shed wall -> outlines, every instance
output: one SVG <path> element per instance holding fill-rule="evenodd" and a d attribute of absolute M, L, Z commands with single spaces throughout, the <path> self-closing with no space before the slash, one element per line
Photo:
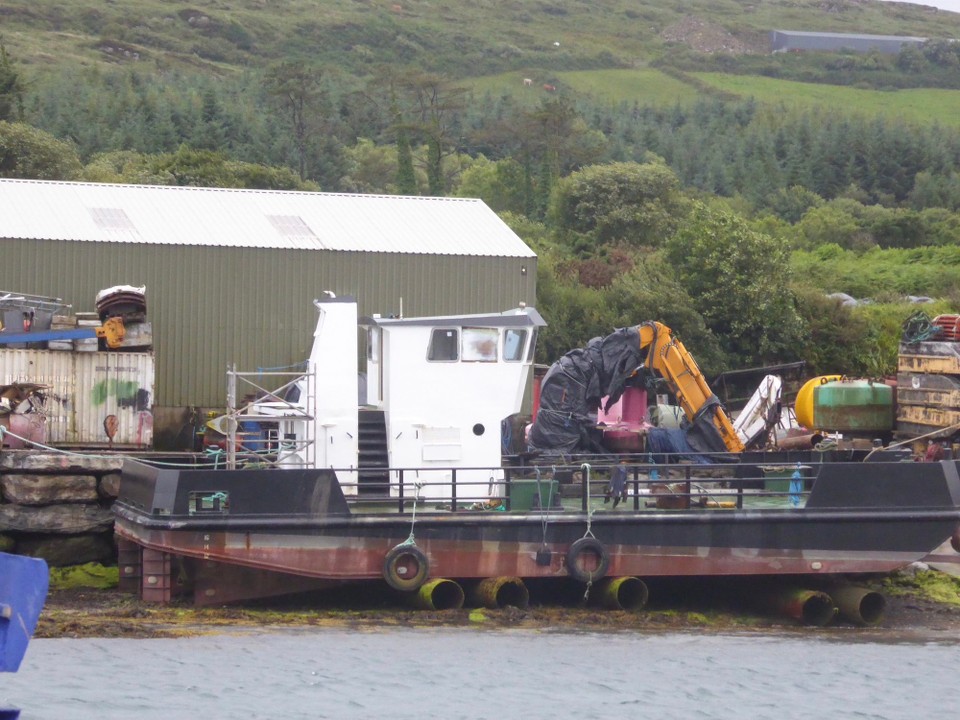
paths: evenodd
<path fill-rule="evenodd" d="M 222 407 L 225 403 L 225 370 L 231 362 L 241 371 L 288 366 L 308 358 L 317 315 L 311 302 L 325 291 L 357 297 L 361 314 L 396 314 L 402 309 L 404 316 L 496 312 L 510 309 L 521 303 L 536 304 L 536 258 L 503 258 L 159 245 L 4 239 L 0 290 L 60 297 L 76 311 L 92 311 L 97 291 L 118 284 L 146 286 L 148 320 L 152 321 L 156 359 L 156 406 Z"/>

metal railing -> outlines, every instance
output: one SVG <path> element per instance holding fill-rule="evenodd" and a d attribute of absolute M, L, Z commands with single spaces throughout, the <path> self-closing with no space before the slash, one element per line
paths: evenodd
<path fill-rule="evenodd" d="M 371 471 L 376 481 L 365 481 L 363 470 L 351 469 L 337 472 L 340 477 L 352 475 L 357 480 L 340 483 L 354 511 L 393 509 L 400 513 L 409 512 L 416 504 L 420 512 L 461 512 L 465 511 L 546 512 L 631 511 L 713 510 L 773 507 L 802 508 L 816 478 L 816 465 L 762 465 L 629 463 L 623 490 L 616 503 L 610 478 L 617 463 L 604 462 L 540 466 L 481 468 L 394 468 Z M 486 473 L 490 479 L 485 482 L 475 478 Z"/>

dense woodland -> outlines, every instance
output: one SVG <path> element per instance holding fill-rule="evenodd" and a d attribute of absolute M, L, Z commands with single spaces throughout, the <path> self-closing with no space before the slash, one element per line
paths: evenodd
<path fill-rule="evenodd" d="M 559 88 L 530 100 L 514 93 L 478 93 L 466 79 L 394 64 L 348 73 L 343 67 L 282 60 L 218 76 L 182 69 L 154 72 L 137 67 L 80 65 L 48 74 L 31 69 L 4 47 L 0 49 L 0 177 L 482 197 L 540 256 L 538 307 L 549 322 L 537 359 L 545 363 L 596 336 L 647 319 L 659 319 L 678 332 L 707 373 L 805 359 L 810 371 L 876 376 L 893 371 L 900 324 L 919 307 L 930 315 L 960 310 L 960 134 L 953 128 L 860 115 L 853 109 L 775 107 L 703 88 L 700 100 L 686 105 L 599 100 Z M 894 56 L 836 54 L 738 57 L 675 53 L 666 71 L 696 84 L 690 73 L 707 70 L 883 88 L 960 86 L 960 44 L 932 41 Z M 841 292 L 871 302 L 848 308 L 826 295 Z M 903 301 L 906 296 L 932 296 L 938 302 L 920 307 Z"/>

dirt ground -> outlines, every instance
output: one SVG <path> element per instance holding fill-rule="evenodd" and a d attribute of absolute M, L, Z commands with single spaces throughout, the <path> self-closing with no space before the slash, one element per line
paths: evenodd
<path fill-rule="evenodd" d="M 531 605 L 528 609 L 466 609 L 438 611 L 413 610 L 395 603 L 356 609 L 308 604 L 265 604 L 200 608 L 176 602 L 167 606 L 143 603 L 135 597 L 113 590 L 51 590 L 34 636 L 40 638 L 146 638 L 173 637 L 286 627 L 323 627 L 369 629 L 403 627 L 467 626 L 489 628 L 517 628 L 551 630 L 660 632 L 665 631 L 731 632 L 786 632 L 792 631 L 843 632 L 857 631 L 872 635 L 960 638 L 960 604 L 929 599 L 921 592 L 907 587 L 884 593 L 886 608 L 879 622 L 865 628 L 837 619 L 824 628 L 803 627 L 799 621 L 772 613 L 710 608 L 678 608 L 649 606 L 637 612 L 613 611 L 591 607 Z"/>

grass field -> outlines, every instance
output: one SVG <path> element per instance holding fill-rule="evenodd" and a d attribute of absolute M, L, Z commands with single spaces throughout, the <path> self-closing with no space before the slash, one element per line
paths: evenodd
<path fill-rule="evenodd" d="M 763 104 L 804 108 L 820 107 L 928 125 L 934 123 L 949 127 L 960 127 L 960 90 L 914 89 L 883 91 L 819 84 L 794 82 L 755 76 L 732 75 L 717 73 L 694 73 L 693 78 L 717 90 L 746 99 L 752 97 Z M 704 96 L 702 90 L 655 69 L 639 68 L 634 69 L 560 72 L 538 71 L 508 73 L 474 79 L 468 83 L 477 94 L 491 93 L 496 96 L 511 94 L 535 104 L 548 95 L 543 84 L 555 85 L 559 92 L 569 91 L 589 96 L 598 101 L 616 103 L 625 102 L 659 106 L 690 103 Z M 523 86 L 525 76 L 534 81 L 531 87 Z"/>
<path fill-rule="evenodd" d="M 508 94 L 529 99 L 532 105 L 547 96 L 548 91 L 542 89 L 544 84 L 556 85 L 558 92 L 572 91 L 580 95 L 587 95 L 598 101 L 614 103 L 626 102 L 644 105 L 671 105 L 678 102 L 684 104 L 695 101 L 701 94 L 697 89 L 690 85 L 654 69 L 640 68 L 636 69 L 556 72 L 539 71 L 507 73 L 475 79 L 469 82 L 476 94 L 489 93 L 496 96 Z M 530 78 L 534 83 L 529 87 L 524 85 L 524 78 Z"/>
<path fill-rule="evenodd" d="M 714 88 L 746 98 L 751 97 L 764 104 L 781 104 L 793 107 L 825 107 L 872 116 L 879 116 L 922 124 L 938 123 L 945 126 L 960 127 L 960 90 L 917 89 L 882 91 L 779 80 L 765 77 L 729 75 L 717 73 L 696 73 L 695 77 Z"/>

